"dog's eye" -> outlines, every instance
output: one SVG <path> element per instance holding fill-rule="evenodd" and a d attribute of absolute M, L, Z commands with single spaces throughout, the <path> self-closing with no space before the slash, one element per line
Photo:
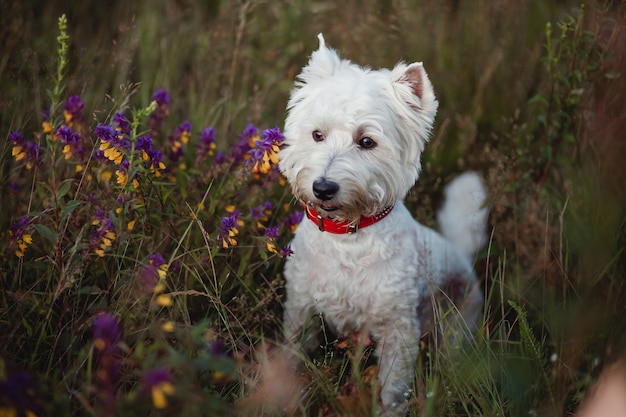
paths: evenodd
<path fill-rule="evenodd" d="M 368 137 L 364 137 L 360 139 L 358 143 L 361 148 L 365 149 L 369 149 L 374 148 L 377 144 L 372 138 Z"/>
<path fill-rule="evenodd" d="M 314 130 L 312 133 L 312 135 L 313 139 L 317 142 L 320 142 L 324 140 L 324 136 L 322 132 L 318 130 Z"/>

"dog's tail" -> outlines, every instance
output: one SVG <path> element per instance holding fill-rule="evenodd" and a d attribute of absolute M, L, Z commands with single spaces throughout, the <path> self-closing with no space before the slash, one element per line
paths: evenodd
<path fill-rule="evenodd" d="M 474 172 L 466 172 L 452 181 L 445 189 L 445 202 L 437 214 L 437 219 L 444 237 L 462 252 L 471 258 L 486 244 L 487 240 L 486 228 L 489 211 L 485 204 L 487 196 L 480 176 Z"/>

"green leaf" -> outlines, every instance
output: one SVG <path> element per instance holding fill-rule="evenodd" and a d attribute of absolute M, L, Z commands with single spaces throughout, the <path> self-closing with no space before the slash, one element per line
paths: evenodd
<path fill-rule="evenodd" d="M 576 139 L 575 135 L 569 132 L 566 133 L 565 132 L 563 136 L 565 140 L 565 141 L 569 143 L 576 143 Z"/>
<path fill-rule="evenodd" d="M 546 106 L 548 105 L 548 101 L 545 96 L 544 96 L 540 94 L 536 94 L 536 95 L 529 99 L 528 103 L 531 104 L 541 104 Z"/>
<path fill-rule="evenodd" d="M 58 188 L 57 187 L 56 197 L 57 201 L 62 199 L 70 190 L 73 182 L 75 180 L 71 179 L 67 179 L 63 181 L 62 181 Z"/>
<path fill-rule="evenodd" d="M 45 239 L 49 241 L 50 243 L 54 244 L 56 243 L 58 234 L 52 230 L 45 226 L 40 224 L 36 224 L 33 226 L 38 233 Z"/>
<path fill-rule="evenodd" d="M 68 216 L 78 207 L 85 202 L 78 200 L 71 200 L 66 204 L 61 212 L 61 222 L 64 222 L 67 217 Z"/>

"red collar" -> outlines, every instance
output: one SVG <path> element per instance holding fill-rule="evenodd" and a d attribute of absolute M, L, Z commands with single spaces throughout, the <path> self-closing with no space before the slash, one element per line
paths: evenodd
<path fill-rule="evenodd" d="M 384 218 L 393 210 L 394 206 L 391 206 L 386 208 L 374 216 L 362 216 L 357 224 L 345 221 L 343 222 L 337 221 L 323 217 L 311 208 L 305 205 L 304 207 L 307 217 L 317 225 L 320 231 L 336 234 L 351 234 L 356 233 L 359 229 L 373 225 Z"/>

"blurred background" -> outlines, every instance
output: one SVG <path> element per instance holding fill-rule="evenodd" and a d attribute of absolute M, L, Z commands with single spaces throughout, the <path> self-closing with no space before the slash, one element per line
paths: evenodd
<path fill-rule="evenodd" d="M 172 127 L 187 119 L 195 126 L 215 126 L 218 148 L 227 149 L 248 121 L 266 127 L 282 126 L 288 95 L 296 75 L 318 45 L 316 35 L 322 31 L 328 45 L 339 50 L 342 56 L 371 67 L 391 67 L 398 61 L 423 61 L 440 103 L 434 134 L 424 156 L 424 173 L 406 201 L 421 222 L 433 225 L 442 185 L 462 170 L 477 170 L 484 176 L 489 190 L 491 244 L 476 263 L 488 297 L 487 325 L 510 323 L 511 337 L 519 330 L 507 299 L 523 306 L 544 358 L 552 358 L 545 384 L 532 384 L 535 373 L 519 364 L 505 368 L 523 382 L 511 384 L 510 391 L 528 389 L 515 398 L 520 408 L 533 392 L 536 408 L 546 415 L 563 415 L 573 411 L 604 364 L 614 362 L 623 354 L 626 319 L 625 193 L 626 109 L 626 26 L 624 1 L 609 2 L 551 1 L 462 0 L 232 1 L 148 0 L 126 1 L 0 1 L 0 125 L 3 136 L 16 129 L 28 134 L 40 130 L 42 113 L 50 104 L 46 94 L 56 75 L 57 17 L 67 14 L 70 45 L 65 96 L 80 95 L 93 120 L 106 121 L 114 109 L 147 105 L 155 89 L 165 88 L 172 98 Z M 11 168 L 9 144 L 1 146 L 5 179 Z M 0 198 L 9 198 L 8 181 L 0 179 Z M 0 214 L 0 226 L 6 231 L 12 214 Z M 549 386 L 549 400 L 538 394 Z"/>

